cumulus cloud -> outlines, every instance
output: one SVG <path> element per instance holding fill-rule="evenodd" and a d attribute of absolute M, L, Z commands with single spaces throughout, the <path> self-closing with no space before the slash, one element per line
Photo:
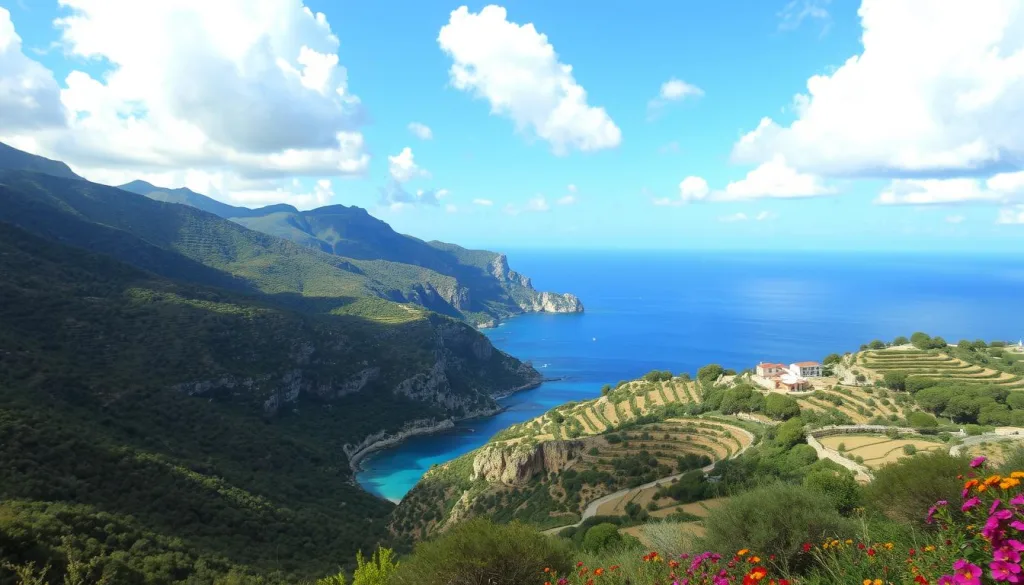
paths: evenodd
<path fill-rule="evenodd" d="M 488 207 L 493 206 L 494 202 L 488 199 L 477 198 L 473 199 L 472 203 L 479 206 L 484 206 Z"/>
<path fill-rule="evenodd" d="M 490 4 L 477 13 L 470 12 L 465 5 L 451 12 L 449 23 L 441 28 L 438 38 L 439 47 L 453 59 L 449 74 L 452 86 L 489 102 L 492 113 L 510 117 L 519 131 L 530 131 L 550 144 L 555 154 L 562 155 L 572 150 L 591 151 L 616 147 L 621 143 L 621 131 L 603 108 L 589 105 L 586 91 L 577 82 L 572 74 L 572 67 L 560 62 L 554 48 L 545 35 L 537 31 L 533 24 L 520 25 L 507 20 L 507 11 L 502 7 Z"/>
<path fill-rule="evenodd" d="M 388 156 L 389 166 L 389 173 L 392 179 L 400 183 L 406 182 L 414 178 L 429 176 L 429 173 L 417 165 L 410 147 L 405 147 L 399 154 L 392 156 Z"/>
<path fill-rule="evenodd" d="M 413 135 L 422 140 L 431 140 L 433 136 L 431 128 L 424 124 L 417 122 L 412 122 L 408 125 L 408 129 Z"/>
<path fill-rule="evenodd" d="M 677 206 L 693 202 L 725 202 L 750 200 L 768 198 L 787 199 L 817 197 L 834 194 L 836 190 L 832 187 L 825 185 L 820 178 L 813 175 L 798 172 L 788 166 L 782 156 L 776 158 L 753 169 L 743 179 L 728 183 L 724 189 L 711 190 L 706 180 L 698 176 L 689 176 L 680 181 L 678 198 L 658 198 L 653 200 L 654 205 L 665 206 Z"/>
<path fill-rule="evenodd" d="M 940 179 L 899 179 L 891 181 L 887 188 L 881 192 L 875 202 L 882 205 L 933 205 L 975 203 L 1005 203 L 1010 201 L 1024 199 L 1024 171 L 1001 173 L 984 180 L 968 178 Z"/>
<path fill-rule="evenodd" d="M 1024 5 L 1013 0 L 965 2 L 958 0 L 929 0 L 927 18 L 922 18 L 918 0 L 863 0 L 860 11 L 863 50 L 829 73 L 812 76 L 807 82 L 807 92 L 794 97 L 796 120 L 786 126 L 766 117 L 733 146 L 734 161 L 757 164 L 781 155 L 798 170 L 829 176 L 868 176 L 892 178 L 948 178 L 958 175 L 983 175 L 1010 170 L 1024 158 L 1024 83 Z"/>
<path fill-rule="evenodd" d="M 1024 205 L 1016 205 L 1016 206 L 999 210 L 996 223 L 1008 225 L 1019 225 L 1024 224 Z"/>
<path fill-rule="evenodd" d="M 171 3 L 142 3 L 129 0 L 61 0 L 69 15 L 54 21 L 61 32 L 61 44 L 70 58 L 102 61 L 107 68 L 101 77 L 73 69 L 66 77 L 59 103 L 67 113 L 65 127 L 21 128 L 0 123 L 0 139 L 41 155 L 66 161 L 79 173 L 92 180 L 117 184 L 148 175 L 190 175 L 224 187 L 213 196 L 242 204 L 280 195 L 279 201 L 322 201 L 327 191 L 305 193 L 289 180 L 293 177 L 322 178 L 364 174 L 370 161 L 359 129 L 364 119 L 361 101 L 349 91 L 347 73 L 338 56 L 339 43 L 324 15 L 310 11 L 300 0 L 183 0 Z M 26 65 L 9 27 L 3 25 L 0 88 L 8 79 L 12 61 L 30 74 L 15 82 L 21 88 L 44 87 L 47 74 L 40 64 Z M 0 120 L 12 111 L 0 100 Z M 258 190 L 227 188 L 258 183 Z"/>
<path fill-rule="evenodd" d="M 648 102 L 648 114 L 649 118 L 656 117 L 665 106 L 672 102 L 682 100 L 688 97 L 700 97 L 704 95 L 704 91 L 700 88 L 696 86 L 675 78 L 672 78 L 661 85 L 658 96 Z"/>
<path fill-rule="evenodd" d="M 23 54 L 21 39 L 16 31 L 8 10 L 0 6 L 0 133 L 10 133 L 63 126 L 65 122 L 65 111 L 60 99 L 60 89 L 50 70 Z"/>

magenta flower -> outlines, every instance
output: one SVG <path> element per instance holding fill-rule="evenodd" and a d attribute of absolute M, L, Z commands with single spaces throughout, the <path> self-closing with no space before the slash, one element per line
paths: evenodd
<path fill-rule="evenodd" d="M 997 581 L 1009 581 L 1021 572 L 1021 568 L 1019 564 L 1000 561 L 993 561 L 989 566 L 993 579 Z"/>
<path fill-rule="evenodd" d="M 999 508 L 1001 504 L 1001 502 L 999 499 L 995 499 L 989 509 L 989 514 L 992 514 L 996 512 Z"/>
<path fill-rule="evenodd" d="M 1024 523 L 1019 520 L 1016 520 L 1012 522 L 1011 521 L 1010 526 L 1016 530 L 1024 532 Z"/>
<path fill-rule="evenodd" d="M 977 497 L 973 497 L 966 501 L 965 501 L 961 507 L 961 511 L 965 512 L 974 507 L 980 503 L 980 499 Z"/>
<path fill-rule="evenodd" d="M 971 469 L 972 468 L 976 468 L 980 466 L 986 461 L 986 457 L 983 456 L 979 456 L 972 460 L 970 464 Z"/>
<path fill-rule="evenodd" d="M 953 575 L 941 575 L 937 581 L 937 585 L 955 585 L 955 581 Z"/>
<path fill-rule="evenodd" d="M 957 585 L 980 585 L 980 579 L 982 572 L 981 568 L 971 563 L 965 559 L 959 559 L 954 564 L 954 579 Z"/>
<path fill-rule="evenodd" d="M 1016 541 L 1004 541 L 998 547 L 993 550 L 993 559 L 996 561 L 1019 563 L 1021 558 L 1019 550 L 1015 549 L 1013 545 L 1009 544 L 1011 542 L 1018 542 Z"/>
<path fill-rule="evenodd" d="M 1015 496 L 1010 502 L 1011 505 L 1018 506 L 1024 505 L 1024 492 Z"/>

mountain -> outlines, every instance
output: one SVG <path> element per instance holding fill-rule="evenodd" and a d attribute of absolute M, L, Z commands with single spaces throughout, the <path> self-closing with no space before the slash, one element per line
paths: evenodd
<path fill-rule="evenodd" d="M 450 426 L 454 420 L 498 411 L 495 397 L 540 383 L 535 369 L 494 348 L 484 336 L 465 322 L 398 301 L 418 294 L 421 306 L 433 302 L 427 291 L 454 286 L 454 279 L 421 267 L 380 260 L 347 259 L 252 230 L 194 207 L 156 201 L 117 188 L 26 170 L 0 170 L 0 509 L 0 555 L 4 561 L 67 564 L 62 538 L 98 562 L 93 569 L 120 583 L 209 582 L 231 571 L 262 574 L 272 583 L 291 583 L 325 573 L 385 536 L 385 517 L 393 506 L 364 493 L 353 482 L 351 466 L 363 454 L 398 437 Z"/>
<path fill-rule="evenodd" d="M 136 181 L 120 187 L 156 200 L 184 204 L 208 211 L 257 231 L 282 238 L 334 255 L 355 260 L 385 262 L 390 264 L 359 264 L 371 276 L 383 280 L 380 273 L 390 273 L 392 278 L 405 271 L 404 278 L 419 278 L 416 273 L 396 269 L 395 264 L 409 265 L 426 271 L 428 284 L 418 288 L 406 282 L 393 281 L 396 288 L 407 292 L 403 300 L 420 303 L 434 310 L 463 318 L 477 325 L 493 325 L 495 321 L 526 312 L 583 312 L 583 304 L 573 295 L 535 291 L 530 279 L 510 269 L 505 255 L 486 251 L 468 250 L 452 244 L 429 242 L 395 232 L 388 224 L 372 216 L 363 208 L 333 205 L 302 212 L 284 204 L 255 209 L 230 206 L 186 189 L 162 189 L 141 181 Z"/>
<path fill-rule="evenodd" d="M 64 178 L 77 179 L 83 179 L 69 168 L 65 163 L 30 154 L 0 142 L 0 170 L 21 170 L 38 172 Z"/>

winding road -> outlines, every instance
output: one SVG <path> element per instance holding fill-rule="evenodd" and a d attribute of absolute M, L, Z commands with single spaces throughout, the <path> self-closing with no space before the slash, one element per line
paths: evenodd
<path fill-rule="evenodd" d="M 671 482 L 678 479 L 688 472 L 683 472 L 655 480 L 641 485 L 623 489 L 606 495 L 594 500 L 587 505 L 582 515 L 581 520 L 576 523 L 561 526 L 542 531 L 546 534 L 553 535 L 567 528 L 580 526 L 586 520 L 597 515 L 597 511 L 602 505 L 620 498 L 633 491 L 639 491 Z M 746 435 L 750 442 L 728 458 L 736 458 L 753 445 L 756 438 L 752 433 L 739 427 L 733 427 Z M 707 473 L 714 469 L 715 463 L 701 468 L 702 472 Z"/>

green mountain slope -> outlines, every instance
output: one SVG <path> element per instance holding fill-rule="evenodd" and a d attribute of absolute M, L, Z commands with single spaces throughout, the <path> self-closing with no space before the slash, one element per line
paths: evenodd
<path fill-rule="evenodd" d="M 83 178 L 73 172 L 65 163 L 30 154 L 0 142 L 0 170 L 21 170 L 38 172 L 64 178 L 77 179 Z"/>
<path fill-rule="evenodd" d="M 120 187 L 156 200 L 180 203 L 209 211 L 257 231 L 279 237 L 334 255 L 352 259 L 371 278 L 388 282 L 391 289 L 406 292 L 405 300 L 420 303 L 434 310 L 463 318 L 477 324 L 486 324 L 524 312 L 582 312 L 582 303 L 573 295 L 536 292 L 529 279 L 509 269 L 506 256 L 494 252 L 469 250 L 450 244 L 423 241 L 394 231 L 387 223 L 373 217 L 363 208 L 334 205 L 307 211 L 299 211 L 287 205 L 277 205 L 255 210 L 230 206 L 186 189 L 163 190 L 140 180 Z M 419 268 L 419 273 L 394 266 L 395 263 Z M 359 260 L 377 262 L 373 264 L 360 264 Z"/>
<path fill-rule="evenodd" d="M 276 583 L 324 573 L 382 536 L 383 519 L 392 506 L 368 495 L 352 484 L 347 458 L 376 435 L 494 409 L 493 395 L 537 382 L 536 372 L 495 349 L 470 326 L 441 316 L 371 298 L 355 301 L 328 315 L 281 310 L 274 297 L 258 297 L 161 279 L 113 259 L 41 239 L 9 224 L 0 224 L 0 457 L 0 551 L 6 561 L 61 560 L 54 550 L 63 534 L 72 536 L 78 549 L 103 557 L 98 569 L 120 583 L 165 583 L 194 578 L 206 583 L 231 569 L 266 574 Z"/>

